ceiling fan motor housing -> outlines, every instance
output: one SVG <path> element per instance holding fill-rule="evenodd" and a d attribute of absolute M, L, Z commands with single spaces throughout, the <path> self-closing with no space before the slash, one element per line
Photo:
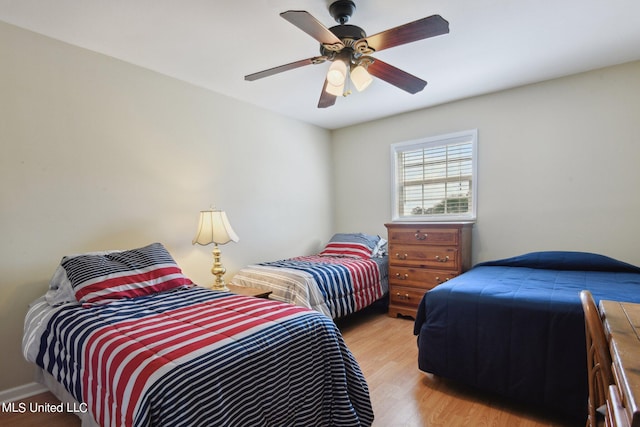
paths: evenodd
<path fill-rule="evenodd" d="M 338 0 L 330 5 L 329 10 L 331 15 L 340 25 L 334 26 L 329 29 L 337 38 L 341 40 L 344 45 L 344 49 L 348 52 L 350 57 L 354 56 L 360 56 L 363 52 L 356 48 L 355 42 L 366 38 L 366 32 L 358 26 L 346 24 L 355 10 L 355 3 L 351 0 Z M 321 44 L 320 51 L 323 56 L 327 56 L 330 60 L 334 60 L 335 54 L 341 52 L 333 46 L 325 45 Z M 337 52 L 333 52 L 334 48 Z"/>
<path fill-rule="evenodd" d="M 344 25 L 344 24 L 329 28 L 330 31 L 340 39 L 351 39 L 356 40 L 361 39 L 366 37 L 365 31 L 361 28 L 357 26 L 353 25 Z"/>
<path fill-rule="evenodd" d="M 329 11 L 331 15 L 338 23 L 342 25 L 347 23 L 355 11 L 356 7 L 354 2 L 350 0 L 338 0 L 331 4 L 329 8 Z"/>
<path fill-rule="evenodd" d="M 354 42 L 355 42 L 366 37 L 366 32 L 360 27 L 352 25 L 346 25 L 342 24 L 329 28 L 332 33 L 341 40 L 347 50 L 354 51 Z M 325 56 L 332 57 L 333 50 L 331 46 L 320 44 L 320 53 Z"/>

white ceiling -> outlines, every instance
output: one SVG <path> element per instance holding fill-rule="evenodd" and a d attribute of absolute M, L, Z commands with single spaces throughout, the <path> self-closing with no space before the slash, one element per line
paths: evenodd
<path fill-rule="evenodd" d="M 336 25 L 328 12 L 328 0 L 101 0 L 0 0 L 0 20 L 88 49 L 105 54 L 324 128 L 333 129 L 472 96 L 615 64 L 640 59 L 640 0 L 355 0 L 357 9 L 349 23 L 363 28 L 370 35 L 434 14 L 439 14 L 450 22 L 450 34 L 403 45 L 376 53 L 375 57 L 428 81 L 427 88 L 415 95 L 410 95 L 378 79 L 364 92 L 338 99 L 333 107 L 318 110 L 317 104 L 328 64 L 311 65 L 252 82 L 244 81 L 244 75 L 287 63 L 319 55 L 319 43 L 278 15 L 285 10 L 306 10 L 328 27 Z"/>

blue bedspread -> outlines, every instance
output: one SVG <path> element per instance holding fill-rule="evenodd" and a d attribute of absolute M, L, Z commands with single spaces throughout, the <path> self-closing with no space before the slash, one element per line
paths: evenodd
<path fill-rule="evenodd" d="M 601 299 L 640 302 L 640 268 L 600 255 L 576 252 L 539 252 L 511 258 L 479 264 L 469 271 L 426 293 L 418 309 L 414 332 L 418 336 L 419 354 L 419 368 L 423 371 L 452 379 L 523 402 L 561 413 L 576 420 L 586 418 L 587 380 L 584 319 L 578 292 L 589 289 L 598 303 Z"/>

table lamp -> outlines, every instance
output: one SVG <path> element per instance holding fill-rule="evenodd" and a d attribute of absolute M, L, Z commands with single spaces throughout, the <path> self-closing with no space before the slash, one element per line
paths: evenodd
<path fill-rule="evenodd" d="M 229 291 L 224 281 L 223 277 L 226 271 L 220 260 L 221 251 L 218 246 L 227 243 L 231 241 L 236 242 L 240 240 L 232 228 L 224 211 L 214 209 L 206 210 L 200 212 L 199 224 L 197 233 L 192 242 L 194 245 L 197 243 L 204 246 L 214 243 L 213 253 L 214 263 L 211 272 L 216 277 L 212 289 L 216 291 Z"/>

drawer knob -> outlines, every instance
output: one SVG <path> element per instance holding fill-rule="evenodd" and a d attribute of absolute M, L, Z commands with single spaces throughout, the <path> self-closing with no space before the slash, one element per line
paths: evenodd
<path fill-rule="evenodd" d="M 417 230 L 415 234 L 415 238 L 418 240 L 424 240 L 426 239 L 428 235 L 427 233 L 421 234 L 421 231 L 419 230 Z"/>
<path fill-rule="evenodd" d="M 396 278 L 398 278 L 400 280 L 404 280 L 408 279 L 409 275 L 405 273 L 404 275 L 399 274 L 401 273 L 396 273 Z"/>
<path fill-rule="evenodd" d="M 448 277 L 443 280 L 444 279 L 442 279 L 438 276 L 436 277 L 435 278 L 436 282 L 440 284 L 441 284 L 449 280 L 451 279 Z"/>
<path fill-rule="evenodd" d="M 397 298 L 401 300 L 409 300 L 409 294 L 407 293 L 403 295 L 399 292 L 397 292 L 396 295 Z"/>
<path fill-rule="evenodd" d="M 435 257 L 436 261 L 443 263 L 448 261 L 449 260 L 449 256 L 446 256 L 443 258 L 437 255 Z"/>
<path fill-rule="evenodd" d="M 406 253 L 402 255 L 400 253 L 396 253 L 395 255 L 397 259 L 404 260 L 406 259 L 408 255 Z"/>

